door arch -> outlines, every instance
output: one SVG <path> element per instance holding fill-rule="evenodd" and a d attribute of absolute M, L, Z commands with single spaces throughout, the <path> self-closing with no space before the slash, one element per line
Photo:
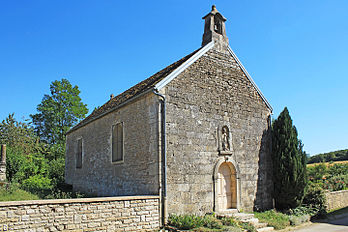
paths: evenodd
<path fill-rule="evenodd" d="M 224 211 L 230 209 L 239 209 L 239 203 L 238 199 L 239 195 L 239 181 L 237 169 L 235 167 L 232 162 L 225 161 L 220 160 L 215 167 L 214 176 L 214 192 L 215 196 L 214 209 L 216 211 Z"/>

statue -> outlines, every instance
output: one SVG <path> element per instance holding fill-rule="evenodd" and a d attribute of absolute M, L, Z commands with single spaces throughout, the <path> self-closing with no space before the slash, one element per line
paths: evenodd
<path fill-rule="evenodd" d="M 224 151 L 228 151 L 230 150 L 229 135 L 229 130 L 227 126 L 223 126 L 222 129 L 222 136 L 221 134 L 222 140 L 222 150 Z"/>

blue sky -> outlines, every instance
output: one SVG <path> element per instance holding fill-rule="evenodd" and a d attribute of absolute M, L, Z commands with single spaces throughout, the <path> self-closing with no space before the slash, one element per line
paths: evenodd
<path fill-rule="evenodd" d="M 319 153 L 348 148 L 347 140 L 348 90 L 348 1 L 343 0 L 321 1 L 316 0 L 230 1 L 180 1 L 63 1 L 59 0 L 11 1 L 0 0 L 0 120 L 4 119 L 10 113 L 14 112 L 17 119 L 21 120 L 36 112 L 36 107 L 42 99 L 43 95 L 49 93 L 49 86 L 52 81 L 63 78 L 69 79 L 72 84 L 80 86 L 82 101 L 87 104 L 90 111 L 108 100 L 111 93 L 116 95 L 182 57 L 200 47 L 203 30 L 203 16 L 210 11 L 212 4 L 216 4 L 217 8 L 227 19 L 226 28 L 231 47 L 235 52 L 274 109 L 274 119 L 287 106 L 307 150 L 311 155 Z"/>

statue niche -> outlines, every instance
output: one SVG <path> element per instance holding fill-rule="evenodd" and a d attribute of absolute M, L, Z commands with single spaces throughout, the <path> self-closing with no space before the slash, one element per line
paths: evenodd
<path fill-rule="evenodd" d="M 230 132 L 229 128 L 226 125 L 222 127 L 220 131 L 219 129 L 219 154 L 222 155 L 232 155 L 231 139 Z"/>

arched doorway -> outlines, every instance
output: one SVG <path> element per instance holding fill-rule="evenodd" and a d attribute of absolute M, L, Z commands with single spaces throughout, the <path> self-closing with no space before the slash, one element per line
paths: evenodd
<path fill-rule="evenodd" d="M 220 211 L 237 208 L 237 185 L 236 170 L 232 163 L 228 162 L 224 162 L 219 166 L 218 170 L 216 182 L 216 197 L 217 203 L 216 201 L 217 210 Z"/>

